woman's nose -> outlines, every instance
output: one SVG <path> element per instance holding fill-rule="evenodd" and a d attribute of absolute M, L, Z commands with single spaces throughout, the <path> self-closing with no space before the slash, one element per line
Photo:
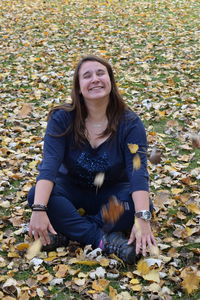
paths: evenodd
<path fill-rule="evenodd" d="M 97 75 L 95 74 L 93 74 L 92 78 L 92 82 L 100 81 L 99 80 L 99 79 Z"/>

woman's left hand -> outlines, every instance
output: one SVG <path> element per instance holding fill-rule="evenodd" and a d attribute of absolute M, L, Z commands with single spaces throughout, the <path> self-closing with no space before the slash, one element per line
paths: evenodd
<path fill-rule="evenodd" d="M 143 256 L 146 256 L 147 248 L 147 247 L 151 249 L 152 245 L 156 246 L 156 242 L 153 234 L 151 230 L 151 226 L 149 221 L 146 221 L 142 219 L 136 218 L 138 219 L 134 221 L 136 221 L 132 228 L 128 243 L 129 244 L 130 244 L 134 241 L 136 241 L 136 254 L 142 253 Z"/>

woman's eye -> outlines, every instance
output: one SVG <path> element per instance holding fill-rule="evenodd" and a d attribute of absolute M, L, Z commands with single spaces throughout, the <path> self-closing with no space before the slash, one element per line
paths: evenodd
<path fill-rule="evenodd" d="M 88 74 L 84 76 L 84 79 L 87 79 L 91 77 L 91 76 L 92 75 Z"/>
<path fill-rule="evenodd" d="M 96 74 L 100 76 L 104 75 L 104 72 L 99 72 Z"/>

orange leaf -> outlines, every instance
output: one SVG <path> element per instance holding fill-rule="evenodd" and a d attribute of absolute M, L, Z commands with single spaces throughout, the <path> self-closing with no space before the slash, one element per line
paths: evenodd
<path fill-rule="evenodd" d="M 118 201 L 116 197 L 112 196 L 109 200 L 109 203 L 103 206 L 102 209 L 102 214 L 104 221 L 112 223 L 115 223 L 124 212 L 124 207 L 122 203 Z"/>
<path fill-rule="evenodd" d="M 21 243 L 17 245 L 16 246 L 16 250 L 21 251 L 28 249 L 30 245 L 27 243 Z"/>

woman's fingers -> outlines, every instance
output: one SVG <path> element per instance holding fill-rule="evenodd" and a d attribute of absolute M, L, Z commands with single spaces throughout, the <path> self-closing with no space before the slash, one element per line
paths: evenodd
<path fill-rule="evenodd" d="M 132 242 L 136 239 L 134 230 L 132 229 L 129 239 L 127 244 L 130 245 L 132 243 L 134 243 Z"/>
<path fill-rule="evenodd" d="M 56 234 L 58 233 L 54 230 L 53 226 L 49 223 L 48 231 L 49 230 L 52 234 Z"/>
<path fill-rule="evenodd" d="M 42 243 L 44 246 L 48 244 L 50 244 L 50 240 L 49 235 L 47 230 L 36 230 L 38 229 L 33 230 L 31 227 L 29 230 L 29 235 L 32 239 L 32 237 L 36 240 L 40 238 Z"/>
<path fill-rule="evenodd" d="M 43 245 L 46 246 L 48 244 L 50 244 L 50 239 L 48 233 L 48 232 L 46 229 L 45 231 L 41 231 L 40 234 L 40 238 Z"/>
<path fill-rule="evenodd" d="M 141 236 L 137 236 L 136 239 L 136 254 L 139 254 L 141 250 L 142 246 L 142 241 Z"/>

